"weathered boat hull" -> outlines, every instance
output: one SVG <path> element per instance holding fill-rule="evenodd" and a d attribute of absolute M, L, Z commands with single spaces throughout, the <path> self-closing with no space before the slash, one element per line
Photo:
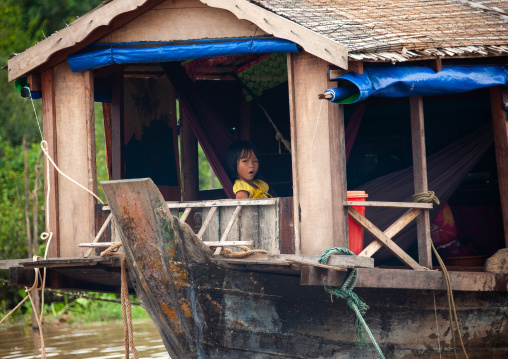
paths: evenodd
<path fill-rule="evenodd" d="M 331 299 L 322 288 L 300 286 L 298 275 L 242 271 L 220 266 L 211 260 L 211 252 L 191 232 L 190 228 L 171 215 L 161 195 L 150 180 L 109 181 L 103 184 L 107 198 L 121 230 L 131 278 L 141 301 L 159 330 L 171 358 L 373 358 L 377 356 L 372 345 L 362 349 L 354 344 L 354 329 L 355 313 L 348 309 L 345 301 Z M 449 328 L 447 298 L 444 292 L 412 290 L 358 289 L 357 293 L 370 307 L 365 319 L 387 358 L 454 358 L 450 344 L 452 336 Z M 470 358 L 508 358 L 507 292 L 456 292 L 455 300 L 464 341 Z"/>

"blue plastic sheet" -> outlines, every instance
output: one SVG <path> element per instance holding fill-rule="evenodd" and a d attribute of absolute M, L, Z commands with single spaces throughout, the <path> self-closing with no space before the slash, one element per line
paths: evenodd
<path fill-rule="evenodd" d="M 451 67 L 444 67 L 442 71 L 436 72 L 430 68 L 424 67 L 394 67 L 364 68 L 364 75 L 357 74 L 352 72 L 330 80 L 337 80 L 340 87 L 326 90 L 325 93 L 331 93 L 333 97 L 329 101 L 345 104 L 350 104 L 364 100 L 370 96 L 395 97 L 420 96 L 430 96 L 456 94 L 477 89 L 499 85 L 508 86 L 508 72 L 506 66 L 494 65 L 487 66 Z"/>
<path fill-rule="evenodd" d="M 164 62 L 232 55 L 255 53 L 299 52 L 298 45 L 290 41 L 272 37 L 254 38 L 215 39 L 148 43 L 116 43 L 94 44 L 79 52 L 68 57 L 68 63 L 72 71 L 77 72 L 114 64 Z"/>

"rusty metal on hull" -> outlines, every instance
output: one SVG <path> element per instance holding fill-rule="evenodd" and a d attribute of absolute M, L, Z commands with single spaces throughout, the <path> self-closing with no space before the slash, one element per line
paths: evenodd
<path fill-rule="evenodd" d="M 362 350 L 354 344 L 354 315 L 343 301 L 332 301 L 321 288 L 300 286 L 300 276 L 287 274 L 250 272 L 223 267 L 211 261 L 211 251 L 176 218 L 172 217 L 162 197 L 150 179 L 103 182 L 103 187 L 121 231 L 131 277 L 140 300 L 159 330 L 171 359 L 184 358 L 264 358 L 372 358 L 377 356 L 372 346 Z M 446 293 L 418 290 L 357 289 L 357 293 L 371 306 L 365 318 L 387 358 L 450 358 L 454 355 L 451 347 Z M 507 292 L 457 292 L 455 299 L 464 340 L 470 358 L 504 358 L 508 356 Z"/>

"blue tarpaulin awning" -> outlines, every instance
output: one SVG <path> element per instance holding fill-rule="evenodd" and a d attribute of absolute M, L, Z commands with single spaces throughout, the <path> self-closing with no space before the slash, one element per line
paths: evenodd
<path fill-rule="evenodd" d="M 364 100 L 370 96 L 393 97 L 423 96 L 449 95 L 499 85 L 508 86 L 508 71 L 505 66 L 497 65 L 488 65 L 486 66 L 456 66 L 444 67 L 442 71 L 437 72 L 427 67 L 385 67 L 365 68 L 362 75 L 353 72 L 331 79 L 338 81 L 338 87 L 326 90 L 325 93 L 329 93 L 333 96 L 327 100 L 343 104 L 350 104 Z"/>
<path fill-rule="evenodd" d="M 79 52 L 68 57 L 68 63 L 72 71 L 76 72 L 114 64 L 167 62 L 232 55 L 249 54 L 299 52 L 298 45 L 292 41 L 271 37 L 257 37 L 255 38 L 230 38 L 164 42 L 142 43 L 101 43 L 91 45 Z"/>

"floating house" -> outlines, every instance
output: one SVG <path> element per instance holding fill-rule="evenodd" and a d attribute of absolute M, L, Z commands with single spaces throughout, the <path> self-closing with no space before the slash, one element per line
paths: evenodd
<path fill-rule="evenodd" d="M 12 284 L 25 285 L 30 281 L 30 267 L 47 267 L 52 288 L 117 291 L 120 284 L 116 260 L 97 256 L 108 243 L 122 240 L 129 261 L 131 281 L 159 328 L 169 353 L 175 358 L 240 357 L 242 352 L 253 358 L 355 358 L 363 352 L 353 345 L 343 304 L 331 303 L 321 286 L 342 286 L 345 276 L 336 268 L 357 267 L 357 289 L 372 308 L 365 316 L 383 351 L 393 358 L 449 355 L 454 330 L 448 325 L 446 284 L 441 272 L 432 266 L 432 241 L 447 264 L 461 325 L 462 337 L 470 358 L 505 357 L 508 353 L 507 297 L 508 270 L 504 264 L 508 239 L 508 130 L 506 120 L 508 97 L 508 1 L 429 0 L 425 1 L 209 0 L 108 0 L 65 28 L 8 60 L 9 81 L 26 76 L 32 96 L 42 96 L 44 138 L 48 151 L 60 170 L 96 194 L 95 102 L 102 102 L 109 180 L 104 187 L 109 204 L 102 205 L 52 168 L 46 181 L 48 230 L 54 233 L 47 260 L 9 266 Z M 262 178 L 271 186 L 273 199 L 239 201 L 232 199 L 232 185 L 224 170 L 224 151 L 235 140 L 250 140 L 259 147 Z M 142 237 L 158 239 L 153 248 L 168 245 L 162 237 L 178 233 L 186 221 L 201 243 L 182 235 L 175 247 L 198 248 L 170 256 L 144 249 Z M 239 260 L 206 254 L 203 245 L 218 247 L 234 240 L 268 252 Z M 224 189 L 200 190 L 197 163 L 198 141 Z M 180 283 L 168 284 L 173 276 L 166 273 L 159 285 L 144 265 L 158 257 L 174 264 L 160 269 L 190 274 Z M 333 255 L 326 268 L 313 265 L 328 248 L 359 246 L 355 257 Z M 413 202 L 413 195 L 424 195 L 435 192 L 434 203 Z M 159 296 L 147 289 L 152 285 L 176 293 Z M 153 207 L 159 199 L 152 181 L 168 208 Z M 195 267 L 206 268 L 211 277 L 196 275 Z M 166 215 L 170 212 L 181 220 L 175 222 Z M 141 216 L 139 207 L 153 214 Z"/>

